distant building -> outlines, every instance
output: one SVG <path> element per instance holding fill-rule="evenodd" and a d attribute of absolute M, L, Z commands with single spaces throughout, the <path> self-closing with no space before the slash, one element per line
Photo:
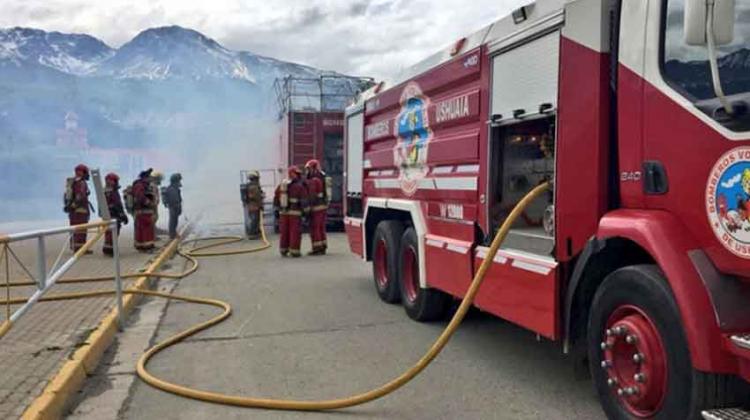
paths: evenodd
<path fill-rule="evenodd" d="M 114 171 L 127 180 L 136 176 L 142 170 L 151 167 L 167 172 L 176 171 L 184 165 L 183 159 L 181 155 L 158 149 L 119 147 L 104 148 L 89 144 L 88 134 L 87 130 L 79 126 L 79 117 L 75 112 L 70 111 L 65 115 L 64 128 L 56 130 L 56 149 L 54 155 L 54 168 L 61 174 L 58 176 L 68 176 L 75 164 L 84 163 L 93 168 L 99 168 L 104 173 Z"/>
<path fill-rule="evenodd" d="M 64 128 L 57 130 L 56 146 L 61 147 L 75 149 L 84 150 L 89 148 L 87 133 L 86 129 L 79 127 L 79 119 L 77 113 L 70 111 L 65 115 L 64 124 Z"/>

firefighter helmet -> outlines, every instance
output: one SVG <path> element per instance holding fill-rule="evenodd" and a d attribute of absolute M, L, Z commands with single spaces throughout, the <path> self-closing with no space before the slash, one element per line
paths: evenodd
<path fill-rule="evenodd" d="M 113 173 L 108 173 L 105 177 L 105 182 L 116 184 L 120 183 L 119 182 L 119 177 L 117 174 Z"/>
<path fill-rule="evenodd" d="M 252 171 L 248 171 L 247 176 L 248 181 L 261 178 L 260 177 L 260 175 L 259 171 L 255 170 L 250 170 Z"/>
<path fill-rule="evenodd" d="M 320 169 L 320 162 L 316 159 L 311 159 L 305 164 L 305 168 L 309 169 L 310 170 L 314 170 L 316 171 Z"/>
<path fill-rule="evenodd" d="M 157 171 L 153 171 L 150 176 L 158 183 L 160 183 L 163 181 L 164 177 L 164 176 L 161 172 Z"/>
<path fill-rule="evenodd" d="M 147 178 L 151 176 L 153 171 L 152 167 L 148 169 L 143 171 L 139 173 L 139 178 Z"/>
<path fill-rule="evenodd" d="M 89 172 L 89 168 L 84 164 L 80 164 L 75 167 L 75 172 L 77 173 L 86 174 Z"/>
<path fill-rule="evenodd" d="M 288 174 L 290 178 L 301 176 L 302 173 L 298 166 L 294 165 L 293 165 L 288 168 Z"/>

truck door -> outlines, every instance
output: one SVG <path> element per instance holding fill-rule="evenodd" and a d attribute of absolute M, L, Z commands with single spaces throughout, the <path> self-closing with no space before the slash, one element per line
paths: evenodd
<path fill-rule="evenodd" d="M 648 15 L 649 0 L 632 0 L 624 3 L 621 9 L 619 41 L 618 92 L 617 96 L 619 160 L 621 205 L 628 208 L 642 208 L 644 204 L 641 180 L 643 176 L 642 170 L 643 152 L 643 109 L 645 84 L 642 76 L 645 70 L 646 26 Z"/>
<path fill-rule="evenodd" d="M 718 80 L 728 103 L 734 108 L 732 116 L 727 114 L 725 106 L 717 95 L 712 79 L 707 45 L 688 45 L 685 40 L 684 14 L 687 9 L 685 0 L 662 0 L 666 4 L 650 6 L 647 24 L 645 68 L 642 77 L 644 85 L 644 122 L 643 189 L 647 208 L 667 211 L 681 222 L 684 229 L 722 272 L 746 277 L 750 269 L 750 111 L 750 50 L 747 45 L 750 38 L 750 0 L 736 0 L 732 36 L 729 42 L 717 44 Z"/>

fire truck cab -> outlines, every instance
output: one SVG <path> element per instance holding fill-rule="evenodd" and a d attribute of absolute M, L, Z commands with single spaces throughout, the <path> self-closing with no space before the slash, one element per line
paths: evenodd
<path fill-rule="evenodd" d="M 578 362 L 586 362 L 606 415 L 613 419 L 637 418 L 684 419 L 745 416 L 750 398 L 750 0 L 538 0 L 472 34 L 362 94 L 345 113 L 345 225 L 352 252 L 372 263 L 375 288 L 380 298 L 389 303 L 401 302 L 410 318 L 425 322 L 442 318 L 451 300 L 462 298 L 479 265 L 487 258 L 488 244 L 513 207 L 533 187 L 549 180 L 554 188 L 526 210 L 501 248 L 475 301 L 477 307 L 556 342 Z"/>

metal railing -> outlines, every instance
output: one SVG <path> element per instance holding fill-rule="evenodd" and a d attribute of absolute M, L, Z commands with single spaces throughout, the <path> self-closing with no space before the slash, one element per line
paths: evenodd
<path fill-rule="evenodd" d="M 122 280 L 120 274 L 120 257 L 119 253 L 117 220 L 103 220 L 97 222 L 65 227 L 19 233 L 7 235 L 0 235 L 0 261 L 3 265 L 5 281 L 0 287 L 5 286 L 5 319 L 0 326 L 0 339 L 6 334 L 15 322 L 31 309 L 72 267 L 105 233 L 109 229 L 112 234 L 114 277 L 116 289 L 116 301 L 118 313 L 118 322 L 122 327 Z M 36 289 L 32 295 L 15 310 L 11 309 L 13 300 L 10 292 L 12 285 L 10 276 L 11 258 L 15 261 L 21 269 L 36 285 Z M 30 271 L 13 250 L 12 244 L 27 240 L 36 240 L 36 276 Z M 49 236 L 68 234 L 68 240 L 63 241 L 62 247 L 51 268 L 47 271 L 47 248 L 45 239 Z M 70 240 L 75 233 L 80 233 L 92 231 L 95 235 L 63 262 L 63 257 Z"/>

